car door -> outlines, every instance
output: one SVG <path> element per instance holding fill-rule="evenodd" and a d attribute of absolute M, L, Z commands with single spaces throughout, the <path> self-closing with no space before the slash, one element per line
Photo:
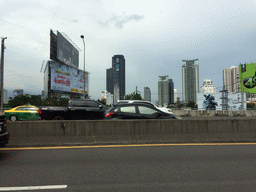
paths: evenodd
<path fill-rule="evenodd" d="M 166 119 L 166 115 L 162 112 L 149 106 L 142 105 L 138 105 L 138 109 L 139 115 L 141 119 Z"/>
<path fill-rule="evenodd" d="M 104 118 L 104 114 L 105 110 L 104 110 L 102 106 L 101 108 L 101 104 L 93 100 L 88 100 L 87 103 L 88 107 L 87 110 L 87 114 L 89 119 L 102 119 Z"/>
<path fill-rule="evenodd" d="M 136 111 L 136 105 L 131 105 L 127 106 L 120 106 L 118 112 L 116 114 L 118 117 L 118 119 L 139 119 L 138 113 Z"/>
<path fill-rule="evenodd" d="M 21 120 L 26 119 L 27 108 L 25 107 L 18 107 L 13 114 L 16 116 L 17 116 L 17 118 Z"/>
<path fill-rule="evenodd" d="M 27 119 L 32 119 L 30 120 L 37 119 L 38 119 L 38 110 L 37 112 L 38 109 L 34 107 L 28 107 L 27 110 Z"/>

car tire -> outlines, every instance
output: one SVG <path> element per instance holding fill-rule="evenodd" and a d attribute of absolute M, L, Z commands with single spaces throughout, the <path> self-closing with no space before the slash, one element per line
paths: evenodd
<path fill-rule="evenodd" d="M 9 119 L 12 121 L 17 121 L 18 120 L 17 116 L 13 115 L 11 115 Z"/>
<path fill-rule="evenodd" d="M 54 120 L 66 120 L 64 118 L 60 116 L 57 116 L 52 119 Z"/>

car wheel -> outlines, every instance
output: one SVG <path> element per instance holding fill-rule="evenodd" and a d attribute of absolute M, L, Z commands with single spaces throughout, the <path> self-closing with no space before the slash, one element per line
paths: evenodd
<path fill-rule="evenodd" d="M 53 120 L 65 120 L 63 117 L 59 116 L 55 117 L 54 116 Z"/>
<path fill-rule="evenodd" d="M 13 115 L 11 115 L 9 119 L 12 121 L 17 121 L 18 120 L 17 116 Z"/>

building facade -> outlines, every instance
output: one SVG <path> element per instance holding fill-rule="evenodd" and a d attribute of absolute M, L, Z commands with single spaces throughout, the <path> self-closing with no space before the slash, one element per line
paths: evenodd
<path fill-rule="evenodd" d="M 174 83 L 172 79 L 169 79 L 169 103 L 174 103 Z"/>
<path fill-rule="evenodd" d="M 196 103 L 197 99 L 197 93 L 199 93 L 199 59 L 194 59 L 196 60 L 182 60 L 182 92 L 183 102 L 187 103 L 190 101 L 192 101 Z"/>
<path fill-rule="evenodd" d="M 174 89 L 174 103 L 177 103 L 177 89 Z"/>
<path fill-rule="evenodd" d="M 216 90 L 215 89 L 214 84 L 213 86 L 213 81 L 212 81 L 209 79 L 205 79 L 201 88 L 201 93 L 215 93 Z"/>
<path fill-rule="evenodd" d="M 106 88 L 107 92 L 111 93 L 112 95 L 113 93 L 113 72 L 112 68 L 110 68 L 106 70 Z"/>
<path fill-rule="evenodd" d="M 233 66 L 229 67 L 231 68 L 227 68 L 223 69 L 223 90 L 225 90 L 230 93 L 236 93 L 240 92 L 239 77 L 239 67 Z"/>
<path fill-rule="evenodd" d="M 112 58 L 112 64 L 113 82 L 113 103 L 116 104 L 117 102 L 117 100 L 123 100 L 125 96 L 125 59 L 123 55 L 114 55 Z"/>
<path fill-rule="evenodd" d="M 144 100 L 146 101 L 150 101 L 151 103 L 151 91 L 149 87 L 144 87 Z"/>
<path fill-rule="evenodd" d="M 169 102 L 169 79 L 168 75 L 166 76 L 159 76 L 158 85 L 158 103 L 161 107 L 163 106 L 167 106 Z"/>

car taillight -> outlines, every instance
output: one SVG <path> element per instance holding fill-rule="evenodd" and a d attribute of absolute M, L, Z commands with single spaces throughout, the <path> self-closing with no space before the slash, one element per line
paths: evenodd
<path fill-rule="evenodd" d="M 38 108 L 38 112 L 40 116 L 42 115 L 42 111 Z"/>
<path fill-rule="evenodd" d="M 106 113 L 105 117 L 109 117 L 113 115 L 115 113 L 111 113 L 109 112 L 107 113 Z"/>

